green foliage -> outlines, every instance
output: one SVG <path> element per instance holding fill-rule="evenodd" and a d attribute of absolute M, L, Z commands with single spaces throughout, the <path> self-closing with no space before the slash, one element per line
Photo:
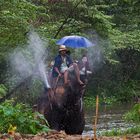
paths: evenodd
<path fill-rule="evenodd" d="M 7 132 L 10 125 L 18 127 L 17 128 L 17 132 L 28 134 L 35 134 L 42 131 L 47 132 L 49 131 L 48 124 L 44 117 L 40 114 L 37 112 L 33 112 L 31 108 L 24 104 L 18 103 L 14 103 L 14 100 L 9 100 L 0 105 L 0 117 L 1 115 L 0 124 L 0 129 L 1 133 L 5 133 Z"/>
<path fill-rule="evenodd" d="M 113 105 L 113 102 L 114 104 L 117 100 L 115 96 L 110 96 L 112 97 L 104 96 L 106 95 L 102 93 L 101 95 L 100 93 L 99 100 L 99 105 L 105 104 L 108 105 Z M 96 105 L 96 96 L 94 96 L 90 93 L 85 93 L 87 94 L 89 94 L 85 96 L 84 99 L 84 103 L 85 107 L 95 107 Z"/>
<path fill-rule="evenodd" d="M 139 96 L 139 82 L 138 82 L 135 80 L 131 80 L 126 82 L 120 81 L 121 82 L 117 81 L 108 79 L 109 80 L 105 80 L 105 78 L 101 77 L 98 80 L 97 77 L 93 77 L 95 78 L 90 84 L 88 87 L 88 96 L 92 96 L 91 97 L 94 95 L 95 96 L 98 94 L 101 99 L 101 103 L 110 104 L 112 104 L 116 102 L 126 103 L 127 102 L 132 102 L 136 99 L 134 98 Z M 102 83 L 101 81 L 100 79 L 102 79 Z M 98 86 L 97 88 L 97 84 Z"/>
<path fill-rule="evenodd" d="M 128 112 L 124 115 L 124 119 L 129 122 L 133 122 L 139 124 L 140 124 L 140 104 L 135 104 L 133 108 Z"/>
<path fill-rule="evenodd" d="M 129 102 L 135 100 L 135 96 L 136 97 L 139 95 L 138 90 L 138 82 L 136 81 L 131 80 L 133 81 L 126 81 L 128 82 L 119 83 L 121 84 L 117 86 L 115 93 L 115 95 L 118 101 L 125 102 Z"/>
<path fill-rule="evenodd" d="M 140 125 L 136 126 L 132 128 L 127 129 L 125 133 L 128 134 L 139 134 L 140 132 L 140 126 L 138 126 Z"/>
<path fill-rule="evenodd" d="M 2 84 L 0 84 L 0 98 L 1 98 L 6 94 L 7 88 Z"/>
<path fill-rule="evenodd" d="M 106 131 L 101 134 L 101 135 L 106 136 L 119 136 L 124 134 L 124 131 L 123 131 L 119 129 L 114 129 L 110 131 Z"/>
<path fill-rule="evenodd" d="M 32 3 L 25 0 L 21 1 L 17 0 L 5 1 L 2 0 L 0 4 L 1 9 L 0 16 L 0 35 L 1 33 L 0 40 L 0 66 L 1 68 L 0 73 L 1 73 L 0 77 L 2 81 L 1 80 L 2 84 L 4 80 L 5 83 L 5 75 L 9 75 L 7 69 L 8 67 L 9 69 L 9 65 L 7 60 L 9 55 L 9 52 L 13 51 L 14 48 L 20 47 L 22 46 L 23 48 L 25 41 L 26 41 L 28 32 L 34 28 L 35 28 L 43 24 L 49 18 L 47 14 L 46 8 L 41 6 L 37 6 Z"/>
<path fill-rule="evenodd" d="M 127 130 L 115 129 L 114 129 L 110 131 L 106 131 L 101 133 L 102 136 L 123 136 L 129 134 L 139 134 L 140 132 L 140 126 L 136 126 L 132 128 L 128 128 Z"/>
<path fill-rule="evenodd" d="M 137 98 L 140 94 L 139 89 L 140 66 L 140 51 L 135 48 L 122 48 L 120 49 L 116 49 L 115 54 L 116 55 L 108 54 L 107 55 L 106 60 L 104 64 L 101 69 L 100 69 L 92 76 L 95 78 L 91 79 L 91 80 L 88 87 L 89 93 L 92 95 L 97 95 L 97 94 L 101 97 L 108 99 L 113 97 L 117 99 L 111 101 L 123 102 L 127 102 L 134 101 L 135 99 L 136 96 Z"/>
<path fill-rule="evenodd" d="M 101 100 L 100 98 L 101 102 L 100 100 L 101 104 L 112 105 L 116 102 L 117 102 L 117 98 L 114 96 L 109 96 L 111 97 L 105 96 L 104 97 L 104 94 L 105 93 L 101 94 Z"/>
<path fill-rule="evenodd" d="M 85 96 L 84 99 L 84 103 L 86 107 L 96 106 L 96 98 L 93 96 Z"/>
<path fill-rule="evenodd" d="M 0 47 L 8 46 L 15 47 L 16 44 L 17 46 L 17 43 L 22 43 L 23 40 L 25 40 L 25 34 L 28 30 L 28 24 L 29 26 L 28 20 L 34 18 L 35 18 L 35 13 L 36 7 L 33 5 L 25 1 L 19 1 L 11 0 L 13 1 L 9 2 L 2 1 L 1 6 L 2 7 L 0 15 L 1 25 L 1 34 L 0 43 L 1 41 Z"/>

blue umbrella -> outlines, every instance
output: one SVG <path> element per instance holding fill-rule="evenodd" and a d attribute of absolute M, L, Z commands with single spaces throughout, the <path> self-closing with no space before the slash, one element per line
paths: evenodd
<path fill-rule="evenodd" d="M 86 38 L 81 36 L 73 35 L 71 36 L 66 36 L 62 38 L 55 43 L 58 45 L 64 45 L 68 47 L 75 48 L 87 48 L 95 45 Z"/>

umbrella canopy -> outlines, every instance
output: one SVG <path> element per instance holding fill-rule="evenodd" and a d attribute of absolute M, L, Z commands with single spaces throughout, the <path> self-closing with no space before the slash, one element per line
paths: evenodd
<path fill-rule="evenodd" d="M 81 36 L 73 35 L 71 36 L 66 36 L 62 38 L 55 43 L 58 45 L 64 45 L 68 47 L 75 48 L 87 48 L 95 45 L 86 38 Z"/>

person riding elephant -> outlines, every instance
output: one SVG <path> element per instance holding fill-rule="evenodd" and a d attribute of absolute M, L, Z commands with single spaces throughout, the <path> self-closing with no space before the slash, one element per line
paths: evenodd
<path fill-rule="evenodd" d="M 78 82 L 80 85 L 84 85 L 84 84 L 80 79 L 80 74 L 79 69 L 76 63 L 73 62 L 70 56 L 70 55 L 67 54 L 67 50 L 68 51 L 66 47 L 63 45 L 62 44 L 59 48 L 59 53 L 55 58 L 54 64 L 52 72 L 52 77 L 62 77 L 60 76 L 64 75 L 64 84 L 67 85 L 68 85 L 69 81 L 68 80 L 68 72 L 75 71 Z"/>

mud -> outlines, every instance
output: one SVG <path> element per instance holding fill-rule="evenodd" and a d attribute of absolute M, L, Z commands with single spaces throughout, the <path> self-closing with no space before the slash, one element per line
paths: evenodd
<path fill-rule="evenodd" d="M 64 132 L 62 131 L 58 132 L 56 131 L 52 131 L 48 133 L 42 133 L 35 135 L 25 134 L 27 135 L 23 134 L 16 133 L 12 135 L 6 134 L 0 134 L 0 140 L 94 140 L 93 136 L 90 136 L 86 135 L 88 136 L 76 135 L 68 135 Z M 123 136 L 113 137 L 109 137 L 103 136 L 97 137 L 97 140 L 140 140 L 140 134 L 136 134 L 138 135 L 129 135 Z"/>

